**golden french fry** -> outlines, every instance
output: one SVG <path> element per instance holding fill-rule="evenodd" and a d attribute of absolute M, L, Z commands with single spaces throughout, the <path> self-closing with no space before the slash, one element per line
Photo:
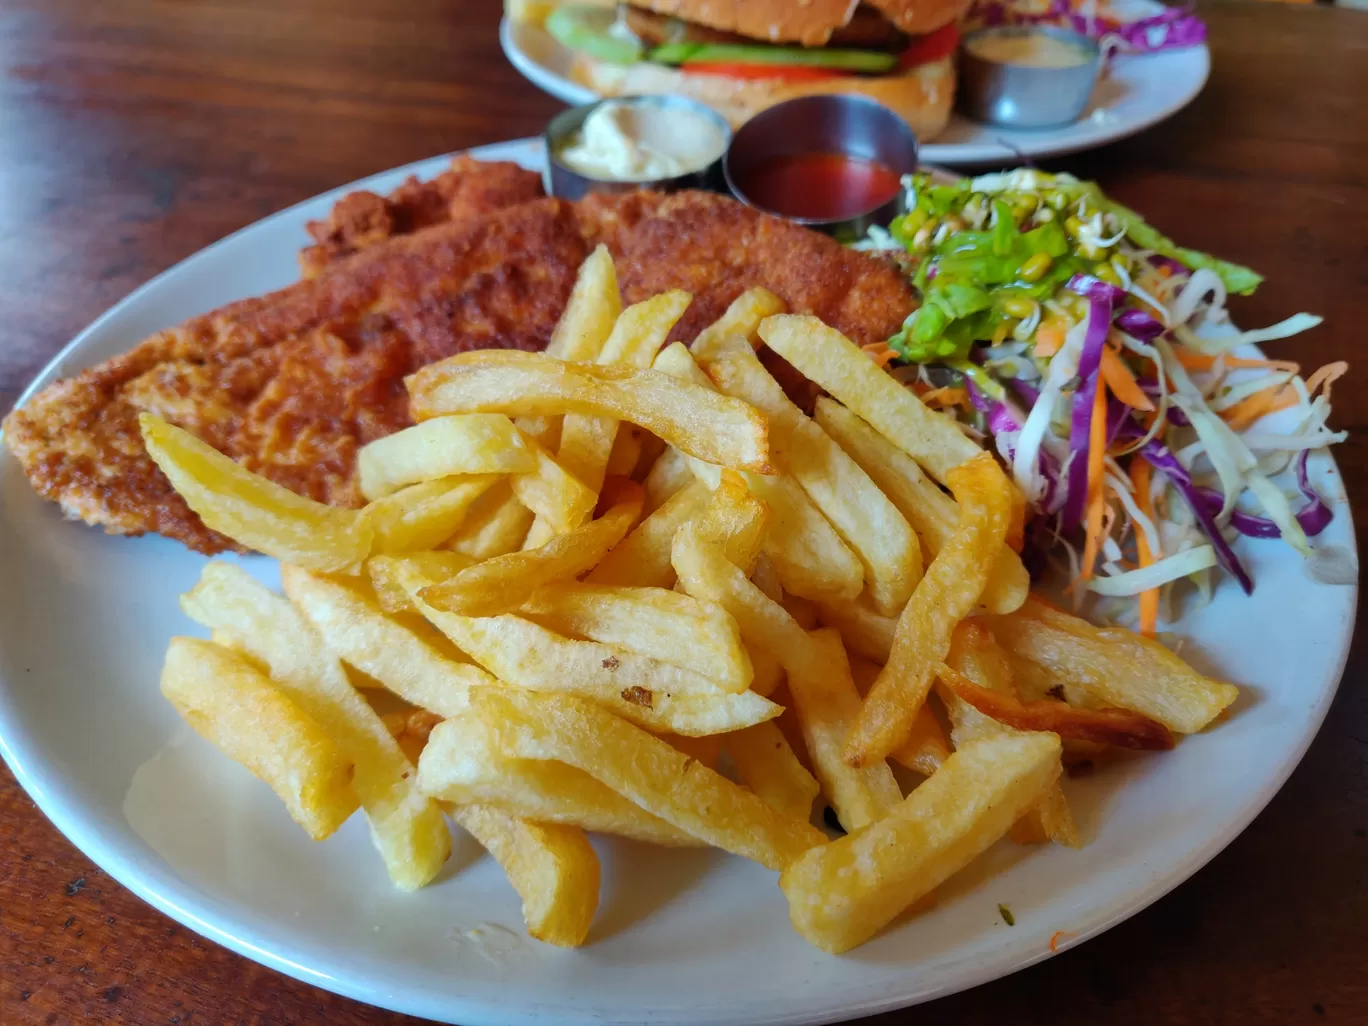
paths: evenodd
<path fill-rule="evenodd" d="M 782 604 L 785 597 L 785 593 L 772 560 L 762 552 L 749 576 L 752 582 L 769 598 L 773 601 Z"/>
<path fill-rule="evenodd" d="M 806 822 L 781 815 L 750 792 L 597 704 L 567 696 L 553 696 L 515 689 L 479 689 L 472 694 L 472 709 L 496 735 L 503 751 L 517 757 L 558 761 L 581 769 L 651 813 L 705 842 L 780 871 L 807 848 L 824 843 L 826 837 Z M 450 728 L 445 723 L 434 729 L 428 752 Z"/>
<path fill-rule="evenodd" d="M 855 414 L 828 397 L 817 399 L 815 420 L 869 476 L 913 527 L 921 541 L 925 558 L 929 561 L 950 541 L 959 520 L 959 509 L 953 498 L 925 476 L 914 460 Z M 991 613 L 1006 613 L 1015 610 L 1024 601 L 1029 589 L 1029 577 L 1019 555 L 1005 546 L 996 554 L 982 602 Z"/>
<path fill-rule="evenodd" d="M 691 294 L 681 290 L 670 290 L 633 305 L 622 311 L 596 359 L 599 364 L 649 368 L 671 331 L 692 300 Z"/>
<path fill-rule="evenodd" d="M 1094 702 L 1139 712 L 1178 733 L 1195 733 L 1209 724 L 1239 696 L 1236 686 L 1202 676 L 1154 640 L 1124 629 L 1095 627 L 1085 621 L 1052 608 L 1032 596 L 1017 613 L 990 619 L 992 633 L 1009 651 L 1045 667 L 1067 691 L 1075 687 Z"/>
<path fill-rule="evenodd" d="M 792 477 L 785 475 L 742 474 L 748 488 L 771 512 L 762 549 L 772 560 L 785 590 L 805 598 L 816 599 L 824 597 L 836 600 L 854 598 L 863 586 L 863 570 L 857 558 Z M 715 388 L 683 346 L 677 343 L 664 350 L 655 362 L 655 368 L 710 389 Z M 721 481 L 721 470 L 703 460 L 688 460 L 693 473 L 710 488 L 716 489 Z"/>
<path fill-rule="evenodd" d="M 1038 800 L 1060 774 L 1060 741 L 1049 734 L 1025 734 L 980 741 L 952 754 L 942 767 L 909 795 L 892 814 L 859 831 L 798 857 L 781 875 L 780 886 L 788 899 L 792 924 L 804 938 L 824 950 L 837 954 L 861 944 L 1004 836 L 1015 821 Z"/>
<path fill-rule="evenodd" d="M 586 583 L 598 586 L 631 586 L 668 588 L 674 585 L 675 575 L 670 559 L 674 534 L 681 524 L 698 516 L 707 505 L 711 494 L 703 483 L 694 480 L 690 471 L 688 486 L 676 492 L 636 526 L 626 538 L 612 549 L 585 578 Z"/>
<path fill-rule="evenodd" d="M 743 402 L 725 397 L 656 370 L 563 363 L 539 354 L 508 350 L 480 350 L 464 353 L 430 365 L 406 379 L 410 389 L 412 414 L 419 421 L 451 413 L 492 412 L 519 415 L 573 413 L 621 420 L 640 425 L 690 455 L 722 466 L 770 473 L 767 429 L 763 416 Z"/>
<path fill-rule="evenodd" d="M 762 287 L 754 287 L 747 290 L 731 303 L 718 320 L 704 329 L 690 347 L 696 358 L 703 363 L 714 357 L 724 342 L 734 337 L 742 338 L 753 345 L 757 342 L 756 333 L 760 323 L 767 317 L 784 312 L 785 304 L 777 295 Z"/>
<path fill-rule="evenodd" d="M 391 879 L 403 889 L 415 889 L 432 880 L 450 853 L 450 837 L 440 808 L 417 789 L 411 765 L 379 717 L 351 685 L 340 663 L 321 637 L 288 601 L 265 588 L 240 568 L 224 563 L 208 563 L 197 585 L 180 599 L 183 611 L 198 623 L 224 633 L 269 666 L 274 683 L 323 727 L 355 764 L 354 786 Z M 283 573 L 308 573 L 297 568 L 284 567 Z"/>
<path fill-rule="evenodd" d="M 590 517 L 597 502 L 598 488 L 602 482 L 602 474 L 591 488 L 565 465 L 530 438 L 524 438 L 525 444 L 535 459 L 535 468 L 532 472 L 512 477 L 510 482 L 514 493 L 520 502 L 534 513 L 554 533 L 563 533 L 577 527 Z"/>
<path fill-rule="evenodd" d="M 780 470 L 791 474 L 860 560 L 867 589 L 880 613 L 895 615 L 904 607 L 923 571 L 920 543 L 907 520 L 853 459 L 815 423 L 793 404 L 746 343 L 721 347 L 719 354 L 704 369 L 722 392 L 748 402 L 768 417 L 775 460 Z"/>
<path fill-rule="evenodd" d="M 328 572 L 356 573 L 371 549 L 372 532 L 368 519 L 358 511 L 329 507 L 292 492 L 262 476 L 252 473 L 199 439 L 151 414 L 141 413 L 138 421 L 147 451 L 177 491 L 205 525 L 244 546 L 289 562 Z"/>
<path fill-rule="evenodd" d="M 815 603 L 797 596 L 784 594 L 781 598 L 780 603 L 793 619 L 806 631 L 816 630 L 821 626 Z"/>
<path fill-rule="evenodd" d="M 1064 737 L 1139 750 L 1168 750 L 1174 747 L 1174 739 L 1166 726 L 1141 714 L 1118 708 L 1080 709 L 1061 701 L 1043 700 L 1024 703 L 1014 697 L 979 685 L 942 663 L 936 674 L 950 692 L 982 713 L 1003 724 L 1021 731 L 1051 732 Z"/>
<path fill-rule="evenodd" d="M 374 533 L 372 551 L 383 554 L 429 550 L 452 536 L 461 526 L 476 501 L 501 479 L 498 475 L 481 475 L 474 477 L 451 477 L 413 484 L 371 502 L 364 510 Z"/>
<path fill-rule="evenodd" d="M 500 482 L 487 491 L 470 507 L 458 531 L 443 546 L 476 560 L 482 560 L 519 550 L 534 519 L 534 514 L 515 496 L 510 483 Z"/>
<path fill-rule="evenodd" d="M 951 749 L 950 741 L 929 701 L 919 711 L 907 741 L 893 751 L 890 758 L 904 767 L 927 776 L 935 772 L 949 756 Z M 852 654 L 850 658 L 851 674 L 858 694 L 863 698 L 882 670 L 883 666 Z"/>
<path fill-rule="evenodd" d="M 724 736 L 727 750 L 743 783 L 768 804 L 784 815 L 803 820 L 810 818 L 814 801 L 820 790 L 818 782 L 798 760 L 784 735 L 773 722 L 766 722 Z"/>
<path fill-rule="evenodd" d="M 481 668 L 450 658 L 402 620 L 387 616 L 358 585 L 288 567 L 281 574 L 287 597 L 322 637 L 329 649 L 339 658 L 364 673 L 390 691 L 414 705 L 444 717 L 465 710 L 471 686 L 498 686 L 498 682 Z M 393 557 L 377 557 L 371 561 L 373 579 L 387 577 L 386 568 L 393 565 Z M 397 583 L 390 580 L 386 589 L 398 589 Z"/>
<path fill-rule="evenodd" d="M 687 457 L 677 448 L 668 445 L 655 461 L 645 479 L 644 484 L 646 495 L 645 511 L 648 515 L 660 508 L 668 499 L 694 482 L 695 478 Z"/>
<path fill-rule="evenodd" d="M 854 601 L 840 602 L 823 601 L 816 604 L 818 617 L 822 625 L 838 630 L 849 652 L 881 665 L 887 662 L 892 648 L 898 621 L 896 617 L 885 616 L 877 611 L 864 594 Z"/>
<path fill-rule="evenodd" d="M 710 769 L 716 769 L 723 750 L 725 735 L 718 734 L 696 737 L 672 734 L 658 735 L 677 750 L 699 762 Z"/>
<path fill-rule="evenodd" d="M 369 500 L 375 500 L 413 484 L 459 475 L 512 474 L 527 473 L 534 469 L 535 461 L 525 444 L 522 436 L 507 417 L 495 414 L 473 414 L 463 416 L 439 417 L 378 439 L 362 447 L 357 454 L 358 483 L 362 494 Z"/>
<path fill-rule="evenodd" d="M 769 519 L 769 509 L 750 492 L 741 476 L 731 471 L 723 471 L 708 503 L 695 519 L 694 528 L 703 538 L 721 545 L 726 558 L 748 575 L 753 571 L 761 552 Z"/>
<path fill-rule="evenodd" d="M 582 770 L 558 762 L 510 757 L 500 749 L 498 732 L 490 729 L 479 714 L 462 714 L 446 720 L 446 731 L 433 735 L 419 760 L 419 784 L 427 794 L 458 804 L 476 803 L 492 806 L 531 821 L 581 827 L 592 832 L 612 834 L 671 847 L 700 847 L 703 842 L 648 812 Z"/>
<path fill-rule="evenodd" d="M 253 665 L 233 651 L 199 639 L 175 637 L 168 646 L 161 678 L 161 690 L 186 722 L 213 745 L 270 786 L 282 800 L 291 816 L 314 841 L 330 836 L 358 806 L 352 784 L 353 762 L 326 731 Z"/>
<path fill-rule="evenodd" d="M 382 714 L 381 718 L 407 758 L 416 766 L 419 757 L 429 738 L 432 728 L 443 719 L 437 714 L 421 708 L 410 708 Z"/>
<path fill-rule="evenodd" d="M 636 464 L 630 475 L 633 479 L 644 484 L 649 474 L 656 463 L 669 448 L 665 442 L 657 436 L 649 432 L 638 430 L 633 426 L 639 438 L 640 444 L 640 450 Z"/>
<path fill-rule="evenodd" d="M 727 732 L 778 716 L 779 708 L 754 692 L 727 693 L 720 683 L 693 672 L 608 645 L 565 638 L 524 619 L 510 615 L 480 619 L 463 617 L 434 609 L 423 602 L 418 593 L 431 582 L 401 560 L 394 564 L 396 576 L 418 609 L 462 651 L 506 683 L 531 690 L 577 694 L 603 703 L 614 712 L 648 729 L 691 736 Z"/>
<path fill-rule="evenodd" d="M 892 813 L 900 804 L 903 796 L 889 767 L 882 759 L 859 769 L 850 768 L 841 757 L 847 733 L 860 711 L 860 701 L 839 634 L 826 628 L 812 633 L 804 657 L 788 670 L 788 684 L 815 775 L 844 828 L 853 832 Z"/>
<path fill-rule="evenodd" d="M 521 433 L 528 439 L 534 441 L 549 452 L 557 451 L 560 441 L 563 418 L 555 416 L 540 416 L 538 417 L 519 417 L 514 422 Z"/>
<path fill-rule="evenodd" d="M 521 608 L 521 615 L 555 632 L 609 644 L 703 674 L 728 686 L 728 690 L 742 691 L 750 685 L 754 673 L 734 619 L 719 606 L 662 588 L 602 587 L 563 582 L 539 588 Z"/>
<path fill-rule="evenodd" d="M 987 452 L 952 470 L 951 483 L 963 513 L 954 537 L 935 558 L 900 617 L 892 651 L 883 672 L 870 690 L 845 747 L 846 760 L 858 767 L 881 760 L 905 742 L 933 681 L 936 668 L 948 654 L 955 625 L 973 610 L 985 586 L 992 555 L 1001 547 L 1009 515 L 1010 495 L 1006 477 Z"/>
<path fill-rule="evenodd" d="M 1015 702 L 1018 696 L 1014 671 L 1008 653 L 1000 647 L 982 622 L 962 621 L 954 632 L 947 663 L 973 683 Z M 1069 806 L 1059 783 L 1054 783 L 1041 802 L 1013 826 L 1012 839 L 1018 843 L 1042 843 L 1049 840 L 1071 847 L 1077 847 L 1079 842 Z M 1014 733 L 1014 729 L 998 721 L 968 702 L 941 677 L 938 687 L 949 717 L 955 746 L 959 748 L 978 740 Z"/>
<path fill-rule="evenodd" d="M 367 571 L 374 594 L 380 609 L 387 614 L 400 614 L 413 609 L 406 592 L 383 571 L 389 557 L 377 556 L 367 562 Z M 447 550 L 437 550 L 405 553 L 406 558 L 413 561 L 422 573 L 438 582 L 448 579 L 473 564 L 474 560 L 465 554 Z"/>
<path fill-rule="evenodd" d="M 633 477 L 642 454 L 643 440 L 648 437 L 655 437 L 633 424 L 619 425 L 606 468 L 606 476 Z"/>
<path fill-rule="evenodd" d="M 548 355 L 561 360 L 574 361 L 592 360 L 599 354 L 621 312 L 621 301 L 618 283 L 611 255 L 605 245 L 600 243 L 580 267 L 574 288 L 546 349 Z"/>
<path fill-rule="evenodd" d="M 603 516 L 571 531 L 557 536 L 540 548 L 500 556 L 475 564 L 446 581 L 423 591 L 424 601 L 435 608 L 467 616 L 486 617 L 516 610 L 540 587 L 558 581 L 573 579 L 593 568 L 611 548 L 623 539 L 636 521 L 641 509 L 643 494 L 642 487 L 626 478 L 613 478 L 605 488 L 604 498 L 612 504 Z"/>
<path fill-rule="evenodd" d="M 540 941 L 563 947 L 578 947 L 586 938 L 597 907 L 600 883 L 600 864 L 583 831 L 575 827 L 524 821 L 489 806 L 470 805 L 451 809 L 452 818 L 467 831 L 497 860 L 523 902 L 523 915 L 529 934 Z"/>
<path fill-rule="evenodd" d="M 811 380 L 858 415 L 924 467 L 938 482 L 950 486 L 949 471 L 979 455 L 983 450 L 963 433 L 952 418 L 927 408 L 912 390 L 874 364 L 854 343 L 813 316 L 780 314 L 766 319 L 757 330 L 766 344 Z"/>

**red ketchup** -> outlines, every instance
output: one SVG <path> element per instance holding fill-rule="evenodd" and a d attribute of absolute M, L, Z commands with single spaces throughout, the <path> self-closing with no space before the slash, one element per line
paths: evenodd
<path fill-rule="evenodd" d="M 840 221 L 870 212 L 893 198 L 900 189 L 899 175 L 880 163 L 836 152 L 813 152 L 776 156 L 749 168 L 735 179 L 736 187 L 755 205 L 783 216 L 824 221 Z"/>

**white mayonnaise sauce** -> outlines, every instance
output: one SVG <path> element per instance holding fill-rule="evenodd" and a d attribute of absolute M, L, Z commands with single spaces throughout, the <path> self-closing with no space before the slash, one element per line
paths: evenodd
<path fill-rule="evenodd" d="M 717 126 L 692 111 L 646 103 L 610 101 L 597 108 L 558 154 L 561 162 L 573 170 L 596 179 L 632 182 L 669 178 L 701 170 L 719 157 L 726 143 Z"/>

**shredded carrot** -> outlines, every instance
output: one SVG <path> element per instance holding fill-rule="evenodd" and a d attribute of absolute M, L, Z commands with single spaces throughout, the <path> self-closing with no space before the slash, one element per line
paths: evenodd
<path fill-rule="evenodd" d="M 1133 409 L 1147 412 L 1155 410 L 1154 404 L 1141 389 L 1132 373 L 1117 353 L 1109 347 L 1103 347 L 1100 369 L 1103 377 L 1111 391 L 1122 402 Z"/>
<path fill-rule="evenodd" d="M 1337 361 L 1323 366 L 1313 373 L 1306 381 L 1308 393 L 1313 394 L 1318 390 L 1322 390 L 1327 402 L 1331 396 L 1331 388 L 1334 382 L 1345 375 L 1349 369 L 1347 361 Z"/>
<path fill-rule="evenodd" d="M 1043 320 L 1037 329 L 1034 341 L 1034 354 L 1039 357 L 1049 357 L 1055 355 L 1062 346 L 1066 336 L 1068 328 L 1066 322 L 1058 316 L 1052 315 Z"/>
<path fill-rule="evenodd" d="M 960 406 L 967 407 L 969 403 L 968 394 L 965 389 L 949 386 L 944 386 L 927 391 L 921 395 L 921 399 L 927 405 L 939 409 Z"/>
<path fill-rule="evenodd" d="M 1105 378 L 1099 374 L 1090 423 L 1087 471 L 1087 484 L 1085 544 L 1080 576 L 1084 581 L 1092 577 L 1102 534 L 1102 528 L 1105 509 L 1104 471 L 1105 467 L 1106 441 L 1107 386 Z"/>
<path fill-rule="evenodd" d="M 1225 367 L 1231 369 L 1265 369 L 1275 371 L 1289 371 L 1294 374 L 1299 372 L 1300 365 L 1291 361 L 1270 360 L 1238 357 L 1227 354 L 1221 357 L 1206 354 L 1185 348 L 1175 347 L 1174 354 L 1180 364 L 1186 369 L 1199 372 L 1211 369 L 1218 359 L 1222 359 Z"/>
<path fill-rule="evenodd" d="M 1053 953 L 1057 953 L 1059 942 L 1065 938 L 1075 936 L 1073 932 L 1060 930 L 1051 935 L 1049 943 L 1049 950 Z"/>
<path fill-rule="evenodd" d="M 1143 458 L 1137 457 L 1131 461 L 1130 476 L 1135 488 L 1135 497 L 1138 509 L 1152 521 L 1154 517 L 1150 494 L 1151 465 Z M 1139 594 L 1139 627 L 1142 634 L 1152 636 L 1156 633 L 1159 601 L 1159 589 L 1149 589 Z M 1160 554 L 1151 550 L 1146 534 L 1137 527 L 1135 533 L 1138 559 L 1140 568 L 1151 566 Z"/>
<path fill-rule="evenodd" d="M 1242 431 L 1266 415 L 1298 405 L 1299 399 L 1295 390 L 1285 384 L 1277 386 L 1271 386 L 1247 397 L 1220 413 L 1233 430 Z"/>
<path fill-rule="evenodd" d="M 877 342 L 861 346 L 862 350 L 873 360 L 876 366 L 883 368 L 898 356 L 896 351 L 889 347 L 886 342 Z"/>

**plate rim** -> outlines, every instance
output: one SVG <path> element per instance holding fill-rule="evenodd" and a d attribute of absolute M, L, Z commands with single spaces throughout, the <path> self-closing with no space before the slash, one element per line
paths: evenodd
<path fill-rule="evenodd" d="M 1185 49 L 1200 61 L 1197 80 L 1190 92 L 1138 118 L 1101 127 L 1093 134 L 1078 138 L 1051 142 L 1055 131 L 1019 132 L 1009 148 L 1000 142 L 954 143 L 928 142 L 920 145 L 921 156 L 929 162 L 961 166 L 978 166 L 1017 160 L 1022 154 L 1033 159 L 1065 156 L 1098 148 L 1138 134 L 1173 116 L 1193 102 L 1209 82 L 1212 63 L 1209 47 L 1204 42 Z M 594 90 L 571 80 L 539 62 L 519 45 L 514 37 L 515 23 L 506 13 L 499 22 L 499 42 L 507 61 L 531 84 L 564 103 L 575 105 L 592 102 L 600 98 Z M 1120 55 L 1126 58 L 1145 55 Z"/>
<path fill-rule="evenodd" d="M 0 754 L 21 786 L 58 831 L 118 883 L 171 919 L 240 955 L 300 981 L 370 1005 L 412 1015 L 466 1023 L 545 1022 L 547 1013 L 526 1005 L 511 1011 L 506 1005 L 471 996 L 446 994 L 439 999 L 378 989 L 366 977 L 328 971 L 344 967 L 324 957 L 307 964 L 292 959 L 290 944 L 263 947 L 242 934 L 254 932 L 240 916 L 216 911 L 217 900 L 183 880 L 162 860 L 151 866 L 139 864 L 83 812 L 74 789 L 54 771 L 49 782 L 30 770 L 30 760 L 43 761 L 25 738 L 11 739 L 10 683 L 0 677 Z M 1332 681 L 1306 719 L 1307 728 L 1259 790 L 1244 800 L 1240 814 L 1183 858 L 1073 921 L 1078 928 L 1053 952 L 1043 948 L 986 958 L 949 985 L 932 984 L 898 994 L 886 994 L 812 1014 L 792 1011 L 744 1019 L 749 1023 L 833 1022 L 900 1009 L 958 993 L 1022 970 L 1088 941 L 1163 898 L 1205 866 L 1248 827 L 1286 783 L 1318 735 L 1341 684 L 1352 645 L 1359 590 L 1357 579 L 1346 595 L 1349 628 L 1338 637 Z M 425 172 L 462 153 L 481 159 L 544 159 L 540 139 L 529 137 L 422 159 L 375 173 L 310 197 L 234 231 L 164 270 L 126 295 L 83 329 L 45 365 L 19 395 L 16 408 L 65 369 L 62 365 L 108 322 L 167 277 L 245 233 L 296 214 L 300 208 L 402 175 Z M 711 1023 L 741 1021 L 722 1014 L 684 1019 L 649 1012 L 639 1020 L 620 1013 L 562 1012 L 551 1016 L 561 1022 L 624 1022 L 633 1021 Z M 1346 518 L 1350 548 L 1357 552 L 1352 510 L 1346 496 L 1335 513 Z M 1323 455 L 1338 473 L 1333 454 Z"/>

